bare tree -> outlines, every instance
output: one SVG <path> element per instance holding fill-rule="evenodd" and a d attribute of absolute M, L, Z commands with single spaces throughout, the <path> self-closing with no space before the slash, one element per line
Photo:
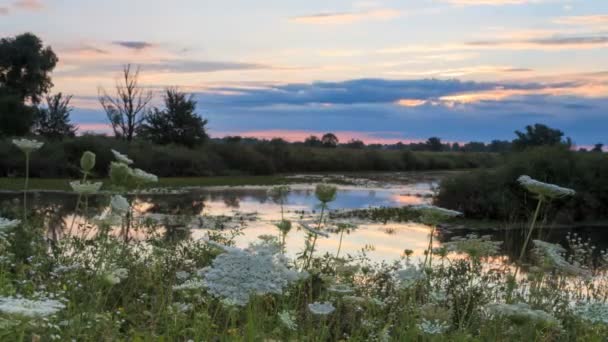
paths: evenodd
<path fill-rule="evenodd" d="M 133 72 L 131 66 L 132 65 L 128 64 L 123 67 L 123 73 L 122 78 L 116 83 L 116 94 L 114 97 L 109 95 L 103 88 L 99 87 L 99 100 L 111 124 L 116 137 L 131 141 L 137 129 L 144 119 L 146 108 L 149 103 L 152 99 L 152 93 L 139 86 L 138 81 L 140 68 L 139 67 Z"/>

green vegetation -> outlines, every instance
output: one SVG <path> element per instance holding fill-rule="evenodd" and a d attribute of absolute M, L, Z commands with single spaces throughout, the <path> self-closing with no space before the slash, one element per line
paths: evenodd
<path fill-rule="evenodd" d="M 500 252 L 501 242 L 473 235 L 455 239 L 435 249 L 433 242 L 435 226 L 462 213 L 428 205 L 409 207 L 411 217 L 432 227 L 423 260 L 414 258 L 412 250 L 405 250 L 401 258 L 391 263 L 372 263 L 364 250 L 354 255 L 339 256 L 344 231 L 353 228 L 326 217 L 324 208 L 336 199 L 336 188 L 326 184 L 317 185 L 315 195 L 322 209 L 317 216 L 297 226 L 307 232 L 300 251 L 291 251 L 295 258 L 284 256 L 286 234 L 290 234 L 291 222 L 282 216 L 275 235 L 261 236 L 246 249 L 236 248 L 234 239 L 241 232 L 209 229 L 207 238 L 192 240 L 185 222 L 145 219 L 136 206 L 140 185 L 157 181 L 156 176 L 130 166 L 132 162 L 128 156 L 116 153 L 110 168 L 108 206 L 99 212 L 92 212 L 87 198 L 98 191 L 99 185 L 87 181 L 87 175 L 94 167 L 96 157 L 88 152 L 81 160 L 82 181 L 70 184 L 79 197 L 70 224 L 62 221 L 49 232 L 43 228 L 48 218 L 43 212 L 17 204 L 0 208 L 0 339 L 21 341 L 56 340 L 96 341 L 101 340 L 262 341 L 266 340 L 331 341 L 343 340 L 366 341 L 602 341 L 608 332 L 608 257 L 608 251 L 600 251 L 601 258 L 595 258 L 593 245 L 574 236 L 568 237 L 568 254 L 563 246 L 532 239 L 533 250 L 523 249 L 514 271 L 511 262 L 496 257 Z M 520 176 L 519 186 L 545 203 L 574 196 L 573 190 Z M 321 255 L 314 249 L 319 238 L 338 240 L 336 252 Z M 33 160 L 40 154 L 36 142 L 22 141 L 18 147 Z M 270 195 L 281 204 L 290 188 L 282 185 L 271 190 Z M 127 191 L 135 191 L 135 197 L 128 198 L 122 196 Z M 534 231 L 537 211 L 528 236 Z"/>
<path fill-rule="evenodd" d="M 438 205 L 464 212 L 467 218 L 489 219 L 512 222 L 526 221 L 537 204 L 536 199 L 528 196 L 517 183 L 517 178 L 524 174 L 543 181 L 560 184 L 575 189 L 577 193 L 573 199 L 567 201 L 555 200 L 543 210 L 544 216 L 553 217 L 556 222 L 564 223 L 584 221 L 604 220 L 608 218 L 608 154 L 596 152 L 583 153 L 571 151 L 566 148 L 558 146 L 547 146 L 528 149 L 520 153 L 509 154 L 503 165 L 494 170 L 485 170 L 473 171 L 446 178 L 441 184 L 440 191 L 436 200 Z"/>
<path fill-rule="evenodd" d="M 344 148 L 327 148 L 288 144 L 274 141 L 253 144 L 212 142 L 192 149 L 175 145 L 158 145 L 136 140 L 131 143 L 109 137 L 88 135 L 57 141 L 47 141 L 40 151 L 39 155 L 32 163 L 32 177 L 39 178 L 79 177 L 78 166 L 81 154 L 88 150 L 97 154 L 97 163 L 92 173 L 94 178 L 103 178 L 107 175 L 109 164 L 112 159 L 112 149 L 138 157 L 134 165 L 163 177 L 185 177 L 245 175 L 270 175 L 280 173 L 317 172 L 445 170 L 452 169 L 465 169 L 483 167 L 492 167 L 498 164 L 501 158 L 498 154 L 484 153 L 425 152 L 418 152 L 391 150 L 367 150 Z M 13 176 L 22 176 L 24 172 L 23 157 L 8 139 L 0 141 L 0 177 Z"/>

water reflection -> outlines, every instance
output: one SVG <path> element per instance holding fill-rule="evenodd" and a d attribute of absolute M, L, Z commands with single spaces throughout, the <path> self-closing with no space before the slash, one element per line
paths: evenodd
<path fill-rule="evenodd" d="M 235 238 L 239 246 L 246 246 L 260 235 L 280 235 L 274 224 L 280 220 L 280 207 L 267 194 L 266 188 L 236 188 L 209 190 L 197 190 L 176 194 L 148 194 L 139 196 L 134 205 L 137 220 L 149 220 L 149 226 L 160 228 L 155 231 L 171 242 L 189 238 L 201 238 L 211 231 L 227 231 L 231 229 L 242 229 L 242 234 Z M 368 256 L 375 261 L 398 259 L 407 248 L 414 252 L 414 257 L 422 257 L 428 243 L 430 229 L 423 225 L 411 223 L 386 223 L 355 222 L 358 228 L 343 237 L 342 252 L 351 255 L 365 249 Z M 330 204 L 331 209 L 359 209 L 373 207 L 395 207 L 428 202 L 432 188 L 426 183 L 387 189 L 373 189 L 350 187 L 341 188 L 335 201 Z M 36 212 L 44 221 L 50 239 L 57 239 L 67 232 L 67 228 L 74 219 L 77 226 L 85 221 L 81 215 L 74 215 L 77 197 L 73 194 L 57 193 L 39 193 L 31 198 Z M 289 194 L 285 204 L 285 216 L 294 222 L 294 227 L 286 238 L 287 254 L 294 256 L 304 249 L 305 232 L 298 229 L 297 221 L 315 219 L 318 203 L 311 188 L 296 189 Z M 521 230 L 501 231 L 476 231 L 480 235 L 490 234 L 496 241 L 504 241 L 503 248 L 505 255 L 513 259 L 518 255 L 523 235 Z M 581 227 L 575 230 L 584 238 L 590 237 L 599 250 L 608 247 L 608 230 Z M 88 218 L 100 213 L 108 206 L 109 196 L 94 196 L 89 199 Z M 338 246 L 338 234 L 333 234 L 328 238 L 320 238 L 317 243 L 319 253 L 335 253 Z M 541 238 L 546 241 L 564 244 L 566 233 L 572 230 L 558 229 L 545 229 Z M 465 229 L 454 231 L 439 230 L 436 246 L 454 236 L 461 236 L 472 232 Z M 14 206 L 20 194 L 0 194 L 0 207 L 5 208 Z M 146 232 L 134 232 L 134 238 L 145 236 Z M 86 232 L 87 236 L 93 236 L 95 230 Z"/>

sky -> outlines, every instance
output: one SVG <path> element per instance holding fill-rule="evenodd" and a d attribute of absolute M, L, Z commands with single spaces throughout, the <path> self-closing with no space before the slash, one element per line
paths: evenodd
<path fill-rule="evenodd" d="M 195 96 L 198 114 L 207 119 L 211 136 L 237 135 L 300 140 L 311 134 L 335 133 L 343 141 L 359 138 L 369 143 L 420 141 L 434 135 L 453 142 L 511 140 L 515 131 L 538 122 L 563 130 L 580 147 L 608 141 L 608 0 L 308 0 L 304 1 L 252 0 L 0 0 L 0 38 L 27 32 L 35 33 L 56 52 L 60 60 L 52 75 L 55 93 L 73 94 L 73 121 L 84 131 L 108 132 L 107 120 L 97 98 L 100 87 L 111 91 L 125 62 L 140 66 L 140 83 L 155 92 L 155 105 L 161 105 L 162 89 L 175 86 Z"/>

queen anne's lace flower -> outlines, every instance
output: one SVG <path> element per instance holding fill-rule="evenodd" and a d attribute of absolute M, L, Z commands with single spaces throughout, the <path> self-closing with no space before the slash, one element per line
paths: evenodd
<path fill-rule="evenodd" d="M 272 199 L 275 201 L 279 201 L 283 199 L 288 195 L 291 190 L 291 188 L 287 185 L 279 185 L 269 188 L 267 191 L 267 195 Z"/>
<path fill-rule="evenodd" d="M 108 284 L 113 285 L 119 284 L 120 282 L 128 277 L 128 270 L 124 268 L 117 268 L 111 270 L 107 272 L 103 275 L 103 278 Z"/>
<path fill-rule="evenodd" d="M 540 323 L 550 325 L 558 325 L 559 323 L 556 318 L 544 311 L 532 309 L 528 304 L 522 303 L 509 304 L 501 303 L 494 304 L 491 304 L 486 307 L 489 313 L 498 316 L 506 317 L 516 323 L 524 323 L 529 322 Z"/>
<path fill-rule="evenodd" d="M 564 257 L 566 250 L 560 244 L 554 244 L 539 240 L 533 240 L 536 254 L 541 257 L 544 264 L 552 267 L 561 272 L 572 275 L 579 276 L 590 276 L 590 271 L 583 268 L 578 265 L 569 263 Z"/>
<path fill-rule="evenodd" d="M 294 316 L 293 313 L 284 310 L 278 314 L 279 321 L 288 329 L 294 331 L 296 331 L 298 327 Z"/>
<path fill-rule="evenodd" d="M 99 191 L 102 185 L 102 182 L 92 182 L 94 183 L 89 182 L 73 181 L 69 183 L 71 187 L 76 193 L 85 195 L 92 194 L 93 194 Z"/>
<path fill-rule="evenodd" d="M 13 139 L 12 141 L 14 145 L 15 145 L 25 153 L 27 154 L 39 149 L 40 148 L 44 145 L 44 144 L 45 143 L 34 140 L 24 139 Z"/>
<path fill-rule="evenodd" d="M 121 153 L 113 149 L 111 151 L 118 162 L 128 165 L 132 164 L 134 162 L 128 156 Z"/>
<path fill-rule="evenodd" d="M 133 170 L 133 178 L 134 176 L 136 182 L 139 183 L 143 184 L 148 183 L 154 183 L 158 182 L 158 177 L 155 175 L 147 172 L 143 170 L 137 168 Z"/>
<path fill-rule="evenodd" d="M 115 212 L 118 214 L 123 214 L 127 213 L 130 209 L 130 206 L 126 198 L 120 195 L 113 195 L 111 199 L 110 204 L 113 212 Z"/>
<path fill-rule="evenodd" d="M 330 292 L 342 295 L 346 294 L 350 294 L 354 293 L 354 290 L 349 285 L 343 284 L 336 284 L 329 287 L 328 290 Z"/>
<path fill-rule="evenodd" d="M 398 271 L 397 272 L 397 278 L 399 279 L 400 283 L 403 288 L 407 288 L 411 287 L 420 281 L 425 279 L 426 275 L 423 270 L 418 268 L 414 266 L 410 266 L 406 268 Z"/>
<path fill-rule="evenodd" d="M 417 326 L 423 333 L 431 335 L 436 335 L 441 334 L 447 331 L 451 327 L 447 322 L 439 320 L 432 320 L 422 319 L 421 323 L 417 324 Z"/>
<path fill-rule="evenodd" d="M 309 310 L 314 314 L 319 315 L 327 315 L 332 313 L 335 309 L 335 308 L 331 303 L 327 302 L 321 303 L 319 302 L 309 303 L 308 306 Z"/>
<path fill-rule="evenodd" d="M 608 304 L 604 303 L 596 302 L 589 303 L 582 303 L 575 306 L 573 312 L 582 319 L 591 323 L 599 323 L 608 324 Z"/>
<path fill-rule="evenodd" d="M 7 230 L 10 229 L 14 228 L 20 224 L 22 222 L 19 220 L 11 220 L 1 217 L 0 218 L 0 235 Z"/>
<path fill-rule="evenodd" d="M 65 307 L 65 305 L 58 300 L 42 298 L 44 299 L 34 300 L 22 298 L 8 297 L 0 297 L 0 312 L 12 315 L 16 315 L 30 317 L 44 317 L 53 315 Z"/>
<path fill-rule="evenodd" d="M 189 279 L 184 282 L 184 283 L 177 285 L 173 286 L 173 290 L 177 291 L 184 290 L 196 290 L 205 287 L 205 283 L 202 280 L 198 279 Z"/>
<path fill-rule="evenodd" d="M 542 198 L 552 199 L 556 198 L 560 198 L 575 195 L 575 190 L 558 186 L 558 185 L 547 183 L 541 182 L 530 177 L 526 175 L 523 175 L 518 178 L 518 182 L 529 191 L 536 194 Z"/>
<path fill-rule="evenodd" d="M 422 214 L 442 219 L 446 219 L 454 217 L 461 216 L 463 213 L 456 211 L 435 206 L 431 205 L 423 204 L 421 205 L 410 206 L 411 208 L 422 213 Z"/>
<path fill-rule="evenodd" d="M 283 288 L 292 282 L 301 278 L 301 274 L 287 268 L 285 258 L 276 252 L 276 248 L 261 248 L 257 247 L 254 251 L 235 248 L 229 248 L 226 253 L 221 254 L 213 260 L 212 266 L 204 268 L 200 272 L 204 278 L 203 282 L 209 293 L 215 296 L 224 298 L 236 305 L 243 306 L 248 303 L 251 295 L 282 294 Z"/>

